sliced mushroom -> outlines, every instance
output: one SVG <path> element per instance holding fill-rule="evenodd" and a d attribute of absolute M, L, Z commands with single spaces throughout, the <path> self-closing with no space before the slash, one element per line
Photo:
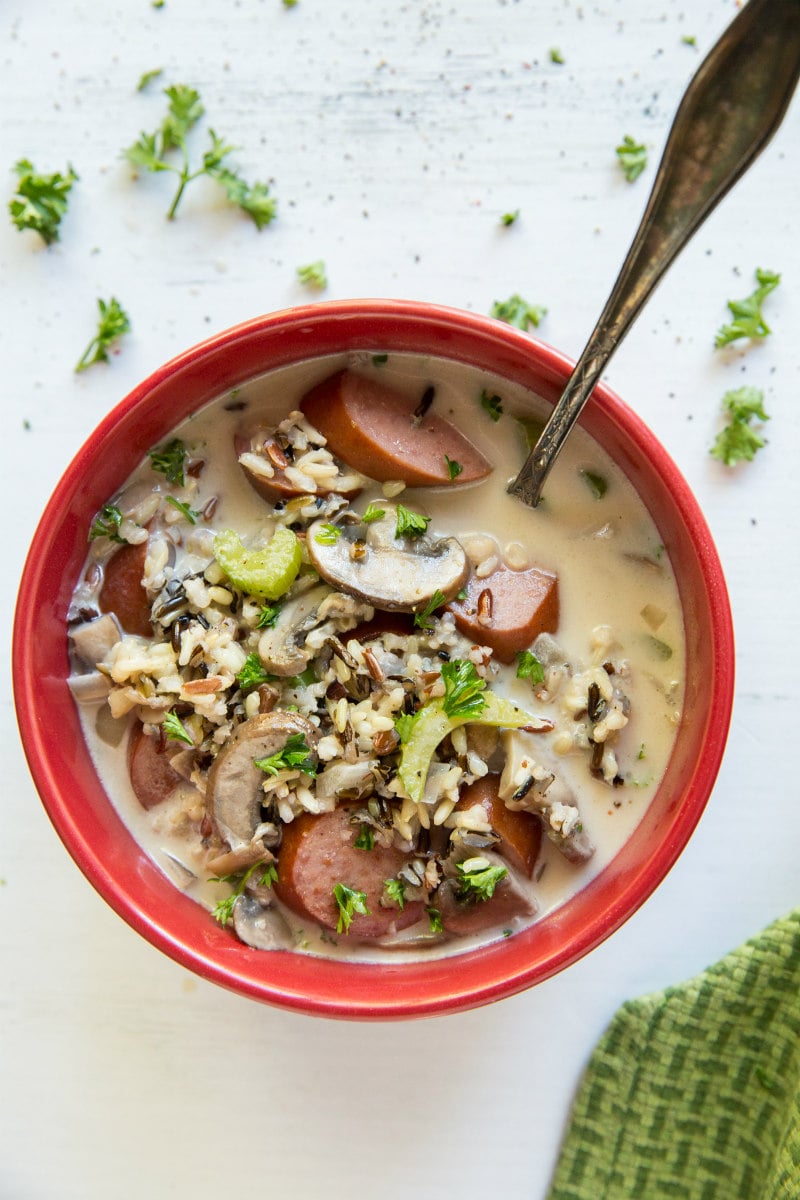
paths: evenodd
<path fill-rule="evenodd" d="M 510 811 L 528 811 L 540 817 L 546 835 L 569 861 L 582 864 L 592 857 L 595 847 L 583 827 L 576 798 L 568 786 L 547 760 L 547 751 L 535 736 L 519 730 L 506 730 L 502 736 L 506 756 L 506 760 L 499 787 L 499 795 Z"/>
<path fill-rule="evenodd" d="M 220 751 L 208 774 L 207 802 L 219 834 L 234 851 L 251 844 L 261 820 L 261 807 L 263 772 L 255 765 L 255 761 L 279 753 L 290 737 L 298 734 L 303 737 L 313 757 L 319 732 L 307 719 L 294 712 L 273 711 L 253 717 L 241 724 Z"/>
<path fill-rule="evenodd" d="M 339 590 L 361 599 L 379 609 L 410 612 L 421 610 L 432 601 L 437 591 L 442 595 L 442 605 L 457 594 L 468 576 L 469 568 L 468 559 L 460 543 L 454 538 L 434 540 L 424 535 L 419 537 L 395 536 L 397 512 L 394 506 L 386 505 L 382 519 L 365 524 L 353 513 L 351 519 L 336 526 L 342 531 L 332 538 L 321 521 L 309 527 L 307 542 L 308 551 L 313 564 L 321 576 Z"/>
<path fill-rule="evenodd" d="M 331 591 L 325 584 L 311 589 L 283 605 L 274 626 L 265 629 L 259 641 L 258 653 L 261 660 L 271 673 L 281 676 L 292 676 L 301 673 L 312 656 L 303 649 L 306 635 L 318 622 L 318 608 Z"/>
<path fill-rule="evenodd" d="M 291 949 L 294 945 L 288 924 L 279 910 L 271 906 L 266 906 L 257 899 L 247 895 L 241 895 L 236 901 L 233 911 L 233 924 L 238 939 L 245 944 L 259 950 Z"/>
<path fill-rule="evenodd" d="M 109 612 L 69 629 L 69 636 L 75 653 L 82 663 L 91 668 L 96 667 L 97 663 L 101 662 L 113 645 L 120 641 L 122 637 L 120 626 L 116 616 Z"/>

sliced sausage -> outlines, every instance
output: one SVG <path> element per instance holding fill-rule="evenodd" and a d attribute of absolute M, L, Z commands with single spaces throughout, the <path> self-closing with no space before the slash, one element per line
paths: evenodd
<path fill-rule="evenodd" d="M 466 903 L 457 898 L 458 884 L 456 880 L 448 879 L 443 882 L 435 893 L 432 904 L 439 912 L 444 932 L 462 936 L 480 933 L 494 929 L 498 931 L 508 926 L 517 918 L 528 918 L 536 913 L 536 904 L 524 890 L 513 874 L 509 872 L 496 886 L 492 898 Z"/>
<path fill-rule="evenodd" d="M 142 581 L 147 550 L 147 541 L 139 544 L 122 546 L 113 554 L 104 567 L 104 577 L 98 600 L 102 613 L 114 613 L 125 633 L 152 638 L 151 605 Z"/>
<path fill-rule="evenodd" d="M 128 746 L 128 766 L 131 783 L 136 797 L 145 809 L 149 809 L 163 802 L 175 789 L 181 781 L 180 775 L 174 770 L 166 753 L 160 752 L 157 739 L 145 734 L 142 723 L 137 720 L 130 730 Z"/>
<path fill-rule="evenodd" d="M 318 384 L 303 399 L 300 406 L 306 417 L 325 437 L 332 453 L 358 471 L 377 481 L 403 480 L 410 486 L 435 486 L 471 483 L 486 477 L 492 468 L 477 448 L 450 421 L 429 412 L 417 422 L 415 418 L 415 401 L 379 382 L 347 371 L 342 371 Z M 451 481 L 447 458 L 461 466 L 461 472 Z"/>
<path fill-rule="evenodd" d="M 360 832 L 360 825 L 351 823 L 352 807 L 340 806 L 333 811 L 319 815 L 303 814 L 285 826 L 278 858 L 278 878 L 274 885 L 275 893 L 292 911 L 330 930 L 336 930 L 340 913 L 334 897 L 334 887 L 341 883 L 352 889 L 366 893 L 369 915 L 354 914 L 348 937 L 352 940 L 368 940 L 385 937 L 416 922 L 424 914 L 421 901 L 409 901 L 403 909 L 381 907 L 380 902 L 386 880 L 394 877 L 409 857 L 401 851 L 380 846 L 377 842 L 372 850 L 363 850 L 353 845 Z"/>
<path fill-rule="evenodd" d="M 342 475 L 335 477 L 329 484 L 319 484 L 309 493 L 308 489 L 300 489 L 286 474 L 285 469 L 267 455 L 269 461 L 274 473 L 270 478 L 252 469 L 247 462 L 240 462 L 240 466 L 249 483 L 260 496 L 271 504 L 308 494 L 323 496 L 336 492 L 349 499 L 358 495 L 362 489 L 361 483 L 344 484 Z M 238 434 L 233 441 L 237 459 L 246 452 L 263 455 L 257 438 L 250 439 Z M 352 474 L 349 479 L 354 480 Z"/>
<path fill-rule="evenodd" d="M 461 633 L 478 644 L 490 646 L 499 660 L 505 663 L 512 663 L 516 655 L 527 648 L 541 632 L 556 632 L 559 620 L 558 577 L 536 566 L 516 572 L 501 564 L 491 573 L 482 579 L 472 574 L 465 587 L 463 598 L 451 601 L 448 606 Z"/>
<path fill-rule="evenodd" d="M 496 848 L 515 870 L 531 878 L 540 848 L 542 832 L 541 820 L 530 812 L 509 810 L 498 795 L 500 775 L 489 774 L 467 786 L 461 793 L 455 810 L 466 810 L 478 804 L 482 807 L 493 830 L 501 839 Z"/>
<path fill-rule="evenodd" d="M 373 619 L 361 623 L 351 630 L 342 635 L 344 642 L 353 639 L 361 644 L 365 644 L 386 634 L 408 637 L 414 633 L 415 629 L 412 615 L 404 612 L 377 611 Z"/>

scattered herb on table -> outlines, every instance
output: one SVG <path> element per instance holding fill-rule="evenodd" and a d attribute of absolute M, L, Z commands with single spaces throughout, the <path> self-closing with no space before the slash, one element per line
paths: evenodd
<path fill-rule="evenodd" d="M 762 308 L 765 299 L 778 285 L 781 278 L 780 274 L 758 268 L 755 273 L 758 286 L 749 296 L 741 300 L 728 301 L 727 305 L 734 319 L 720 328 L 715 337 L 715 346 L 719 348 L 741 338 L 764 339 L 771 331 L 763 317 Z"/>
<path fill-rule="evenodd" d="M 623 173 L 628 182 L 634 182 L 644 170 L 647 164 L 647 150 L 644 144 L 638 143 L 630 135 L 626 135 L 621 144 L 616 147 L 616 153 Z"/>
<path fill-rule="evenodd" d="M 697 43 L 697 38 L 693 35 L 683 35 L 681 39 L 682 44 L 693 47 L 696 47 Z"/>
<path fill-rule="evenodd" d="M 559 65 L 563 65 L 565 62 L 562 52 L 556 47 L 554 47 L 549 50 L 549 58 L 550 62 Z"/>
<path fill-rule="evenodd" d="M 507 874 L 507 869 L 503 866 L 493 866 L 485 857 L 474 857 L 456 865 L 459 875 L 457 899 L 466 904 L 490 900 L 498 884 Z"/>
<path fill-rule="evenodd" d="M 752 461 L 756 452 L 767 443 L 758 430 L 750 424 L 754 418 L 763 422 L 770 419 L 764 408 L 764 396 L 761 390 L 750 385 L 724 393 L 721 406 L 727 417 L 727 424 L 718 434 L 709 454 L 728 466 L 734 466 L 740 461 Z"/>
<path fill-rule="evenodd" d="M 187 452 L 184 443 L 176 437 L 160 448 L 149 452 L 152 470 L 165 475 L 168 482 L 184 486 L 184 471 Z"/>
<path fill-rule="evenodd" d="M 442 665 L 441 673 L 445 686 L 445 694 L 441 704 L 444 712 L 449 718 L 464 717 L 479 717 L 486 705 L 486 699 L 482 694 L 486 688 L 486 681 L 478 674 L 474 664 L 468 660 L 454 659 Z"/>
<path fill-rule="evenodd" d="M 97 301 L 99 316 L 96 335 L 87 347 L 75 368 L 75 372 L 81 372 L 96 363 L 109 361 L 109 349 L 123 334 L 130 331 L 131 326 L 129 317 L 116 298 L 112 297 L 108 302 L 101 299 Z"/>
<path fill-rule="evenodd" d="M 163 726 L 167 739 L 180 741 L 194 747 L 194 739 L 183 724 L 175 711 L 173 710 L 166 713 L 163 722 Z"/>
<path fill-rule="evenodd" d="M 285 8 L 292 8 L 296 6 L 299 0 L 282 0 L 283 4 Z"/>
<path fill-rule="evenodd" d="M 30 160 L 20 159 L 14 166 L 18 179 L 15 194 L 9 203 L 9 211 L 14 225 L 20 230 L 30 229 L 39 234 L 48 246 L 59 240 L 60 223 L 67 210 L 69 194 L 74 182 L 80 178 L 69 164 L 66 173 L 38 174 Z"/>
<path fill-rule="evenodd" d="M 548 311 L 546 307 L 531 304 L 518 294 L 512 294 L 506 301 L 494 301 L 490 315 L 506 323 L 526 331 L 531 327 L 537 328 Z"/>
<path fill-rule="evenodd" d="M 163 73 L 163 68 L 156 68 L 145 72 L 141 75 L 136 88 L 137 92 L 141 92 L 146 89 L 151 82 L 160 77 Z"/>
<path fill-rule="evenodd" d="M 316 764 L 310 756 L 310 750 L 303 735 L 298 733 L 289 736 L 284 746 L 276 753 L 254 761 L 255 766 L 266 773 L 275 776 L 282 770 L 298 769 L 312 778 L 316 776 Z"/>
<path fill-rule="evenodd" d="M 520 213 L 520 209 L 506 212 L 501 217 L 501 224 L 506 227 L 512 226 L 519 219 Z"/>
<path fill-rule="evenodd" d="M 366 893 L 349 887 L 343 883 L 337 883 L 333 889 L 333 895 L 339 910 L 339 916 L 336 929 L 337 933 L 348 933 L 355 914 L 370 915 L 370 911 L 366 905 Z"/>
<path fill-rule="evenodd" d="M 418 537 L 424 534 L 431 519 L 409 509 L 401 504 L 397 504 L 395 537 L 399 538 L 404 536 L 412 538 Z"/>
<path fill-rule="evenodd" d="M 328 281 L 325 266 L 323 259 L 297 267 L 297 276 L 301 284 L 310 288 L 322 291 L 328 286 Z"/>
<path fill-rule="evenodd" d="M 229 200 L 252 218 L 258 229 L 270 223 L 276 215 L 276 204 L 266 184 L 257 182 L 250 186 L 236 171 L 225 165 L 225 161 L 235 148 L 209 128 L 210 146 L 203 155 L 201 165 L 193 169 L 190 162 L 187 139 L 190 132 L 204 114 L 205 110 L 198 92 L 188 85 L 178 84 L 163 89 L 169 101 L 167 114 L 158 130 L 153 134 L 142 133 L 138 141 L 123 151 L 123 155 L 133 166 L 155 173 L 168 171 L 178 176 L 178 186 L 167 214 L 169 219 L 173 219 L 188 183 L 204 175 L 217 182 L 225 191 Z M 167 156 L 177 151 L 177 160 Z"/>

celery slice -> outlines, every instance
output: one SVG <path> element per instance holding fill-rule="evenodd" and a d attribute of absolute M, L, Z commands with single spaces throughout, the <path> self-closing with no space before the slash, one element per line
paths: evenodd
<path fill-rule="evenodd" d="M 246 593 L 265 600 L 276 600 L 286 592 L 295 580 L 302 562 L 302 550 L 299 540 L 294 532 L 284 527 L 279 527 L 266 547 L 260 550 L 249 550 L 235 531 L 228 529 L 219 532 L 214 538 L 214 554 L 222 570 L 233 585 Z"/>

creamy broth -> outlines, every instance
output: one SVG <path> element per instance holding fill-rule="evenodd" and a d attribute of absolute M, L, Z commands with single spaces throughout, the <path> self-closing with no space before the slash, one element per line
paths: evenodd
<path fill-rule="evenodd" d="M 679 599 L 670 563 L 653 522 L 628 481 L 595 442 L 579 428 L 572 433 L 537 509 L 528 509 L 505 492 L 527 451 L 525 422 L 542 415 L 545 407 L 523 388 L 451 361 L 392 354 L 384 363 L 377 347 L 375 357 L 367 353 L 323 359 L 271 372 L 213 402 L 172 432 L 204 466 L 196 478 L 187 477 L 184 487 L 171 486 L 147 459 L 122 490 L 122 497 L 171 494 L 194 513 L 207 513 L 191 527 L 176 508 L 169 514 L 178 574 L 184 552 L 197 542 L 197 530 L 235 530 L 246 543 L 258 541 L 271 508 L 254 491 L 237 462 L 233 438 L 244 429 L 276 426 L 316 382 L 347 366 L 417 397 L 432 383 L 436 385 L 432 410 L 458 427 L 492 463 L 491 475 L 474 484 L 406 489 L 394 496 L 391 487 L 368 481 L 352 507 L 362 514 L 369 503 L 400 503 L 431 518 L 426 537 L 455 538 L 469 551 L 484 534 L 495 538 L 501 559 L 513 566 L 526 562 L 557 575 L 560 613 L 554 639 L 570 666 L 553 695 L 516 676 L 516 663 L 502 667 L 487 680 L 492 691 L 530 713 L 555 722 L 555 729 L 534 736 L 577 801 L 581 826 L 595 850 L 588 862 L 568 862 L 555 843 L 544 836 L 531 880 L 521 881 L 537 905 L 536 917 L 513 919 L 483 933 L 442 939 L 425 930 L 397 935 L 393 956 L 458 953 L 542 917 L 580 889 L 613 858 L 644 814 L 667 764 L 681 712 L 684 642 Z M 106 698 L 94 699 L 86 689 L 79 705 L 87 742 L 108 795 L 135 838 L 173 882 L 210 909 L 231 891 L 227 883 L 210 882 L 202 831 L 203 797 L 188 780 L 163 802 L 146 811 L 136 798 L 129 776 L 125 746 L 131 717 L 112 718 Z M 598 779 L 589 769 L 590 750 L 571 743 L 562 708 L 571 677 L 605 661 L 605 655 L 621 665 L 622 686 L 629 705 L 628 720 L 614 738 L 615 780 Z M 321 931 L 287 910 L 292 944 L 298 951 L 373 959 L 387 954 L 387 947 Z M 96 598 L 98 570 L 117 549 L 105 537 L 92 542 L 84 582 L 76 591 L 72 615 L 90 609 Z M 480 396 L 500 398 L 502 413 L 494 421 Z M 87 674 L 89 664 L 76 661 L 75 674 Z"/>

